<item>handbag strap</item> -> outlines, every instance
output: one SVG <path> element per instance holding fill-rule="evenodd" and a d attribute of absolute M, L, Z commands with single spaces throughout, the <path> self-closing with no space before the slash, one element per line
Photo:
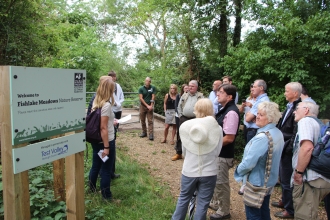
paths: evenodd
<path fill-rule="evenodd" d="M 266 164 L 265 175 L 265 179 L 264 184 L 265 188 L 268 181 L 270 174 L 270 172 L 272 164 L 273 147 L 273 140 L 271 135 L 270 135 L 269 131 L 266 131 L 265 133 L 268 139 L 268 151 Z"/>

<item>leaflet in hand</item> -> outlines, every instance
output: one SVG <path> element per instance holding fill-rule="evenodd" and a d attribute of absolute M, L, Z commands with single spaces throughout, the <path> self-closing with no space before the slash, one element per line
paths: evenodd
<path fill-rule="evenodd" d="M 118 123 L 123 123 L 127 121 L 131 120 L 131 114 L 128 115 L 118 120 Z"/>
<path fill-rule="evenodd" d="M 98 153 L 99 157 L 101 158 L 103 162 L 105 162 L 110 158 L 107 156 L 102 157 L 103 150 L 100 150 Z"/>

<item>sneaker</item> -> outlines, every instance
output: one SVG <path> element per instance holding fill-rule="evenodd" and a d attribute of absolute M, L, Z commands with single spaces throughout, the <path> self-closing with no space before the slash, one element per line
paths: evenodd
<path fill-rule="evenodd" d="M 144 132 L 140 134 L 139 137 L 144 138 L 142 137 L 147 137 L 147 134 Z"/>
<path fill-rule="evenodd" d="M 210 220 L 217 220 L 226 219 L 230 219 L 231 217 L 231 215 L 230 214 L 224 215 L 223 216 L 219 214 L 215 213 L 211 215 L 210 216 Z"/>
<path fill-rule="evenodd" d="M 149 140 L 152 140 L 153 142 L 154 138 L 153 134 L 149 134 Z"/>
<path fill-rule="evenodd" d="M 171 159 L 173 161 L 180 160 L 178 159 L 183 159 L 182 154 L 178 154 L 174 155 Z"/>

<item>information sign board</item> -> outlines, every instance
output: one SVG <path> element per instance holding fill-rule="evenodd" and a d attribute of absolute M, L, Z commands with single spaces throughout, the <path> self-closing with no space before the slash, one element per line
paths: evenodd
<path fill-rule="evenodd" d="M 29 142 L 77 130 L 85 129 L 86 89 L 86 70 L 65 69 L 37 68 L 10 66 L 10 84 L 12 139 L 12 145 L 22 144 L 21 143 Z"/>

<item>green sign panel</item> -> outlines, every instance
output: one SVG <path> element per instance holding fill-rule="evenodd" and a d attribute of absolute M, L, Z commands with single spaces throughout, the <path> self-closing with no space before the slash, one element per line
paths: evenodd
<path fill-rule="evenodd" d="M 53 139 L 41 142 L 35 144 L 31 144 L 25 147 L 17 148 L 12 150 L 13 154 L 13 160 L 14 174 L 20 173 L 20 172 L 31 169 L 38 166 L 54 161 L 85 150 L 86 146 L 84 141 L 85 137 L 85 131 L 80 133 L 75 133 L 75 134 Z"/>
<path fill-rule="evenodd" d="M 85 96 L 86 90 L 86 70 L 64 69 L 36 68 L 20 67 L 10 66 L 10 73 L 11 118 L 12 126 L 12 144 L 15 145 L 42 139 L 48 137 L 65 133 L 72 131 L 85 129 L 85 116 L 86 100 Z"/>

